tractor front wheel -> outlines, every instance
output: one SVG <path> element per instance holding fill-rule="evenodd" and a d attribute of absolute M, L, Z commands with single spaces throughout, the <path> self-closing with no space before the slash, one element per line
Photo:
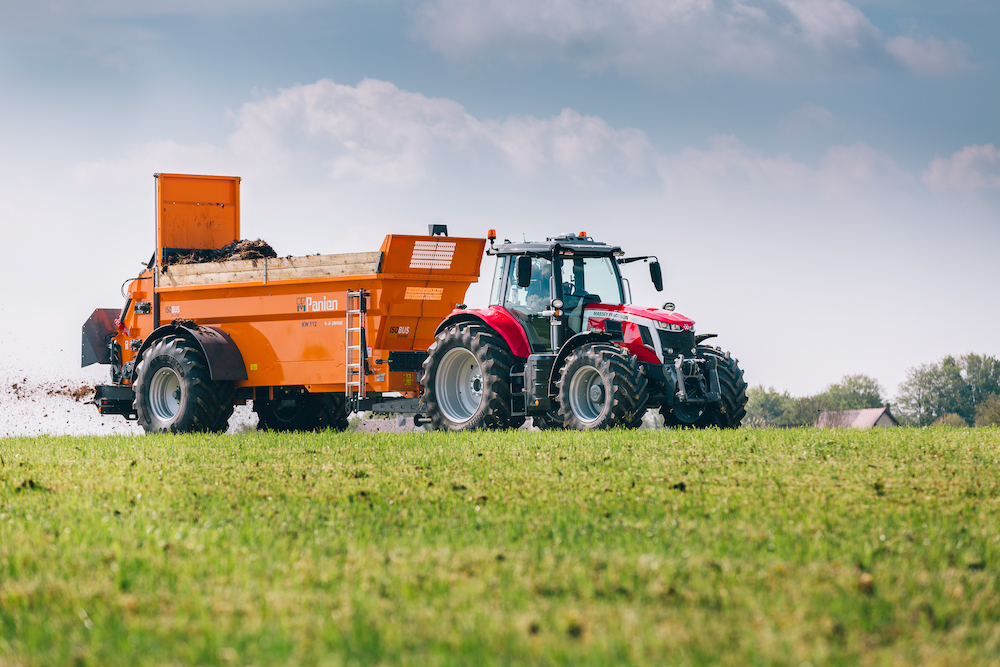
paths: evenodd
<path fill-rule="evenodd" d="M 603 429 L 618 427 L 635 428 L 641 424 L 641 417 L 645 410 L 649 395 L 646 378 L 640 371 L 635 358 L 618 346 L 600 343 L 583 345 L 570 354 L 562 368 L 559 383 L 559 412 L 565 428 L 578 430 Z"/>
<path fill-rule="evenodd" d="M 744 379 L 743 372 L 735 358 L 715 348 L 707 346 L 697 346 L 697 353 L 699 358 L 713 357 L 716 361 L 721 393 L 719 402 L 702 406 L 690 405 L 675 405 L 672 410 L 667 404 L 660 408 L 667 427 L 676 426 L 692 428 L 704 428 L 715 427 L 723 429 L 738 428 L 746 414 L 746 406 L 748 399 L 746 392 L 747 384 Z"/>
<path fill-rule="evenodd" d="M 233 406 L 222 405 L 231 394 L 231 383 L 214 382 L 211 378 L 207 362 L 200 349 L 184 337 L 168 335 L 154 342 L 143 355 L 138 366 L 135 384 L 135 404 L 139 422 L 146 432 L 191 432 L 224 430 Z"/>
<path fill-rule="evenodd" d="M 430 347 L 423 365 L 424 371 L 421 383 L 424 387 L 422 401 L 435 429 L 455 431 L 481 429 L 517 428 L 525 418 L 511 416 L 511 401 L 510 372 L 514 358 L 504 340 L 494 332 L 483 325 L 472 323 L 458 323 L 443 329 Z"/>

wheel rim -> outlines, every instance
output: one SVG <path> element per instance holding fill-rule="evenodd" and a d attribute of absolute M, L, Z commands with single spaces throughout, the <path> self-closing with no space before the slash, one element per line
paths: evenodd
<path fill-rule="evenodd" d="M 584 367 L 577 371 L 573 376 L 570 382 L 569 393 L 569 401 L 573 414 L 583 422 L 592 422 L 597 420 L 603 412 L 606 401 L 606 393 L 603 378 L 597 369 L 593 367 Z"/>
<path fill-rule="evenodd" d="M 180 409 L 182 394 L 181 386 L 178 375 L 172 368 L 165 367 L 158 370 L 154 375 L 150 384 L 149 400 L 151 411 L 156 418 L 162 421 L 170 421 L 176 416 Z"/>
<path fill-rule="evenodd" d="M 439 406 L 445 417 L 454 423 L 463 423 L 469 420 L 476 414 L 483 400 L 483 372 L 478 359 L 466 348 L 455 348 L 445 354 L 439 366 L 436 376 L 435 386 Z"/>

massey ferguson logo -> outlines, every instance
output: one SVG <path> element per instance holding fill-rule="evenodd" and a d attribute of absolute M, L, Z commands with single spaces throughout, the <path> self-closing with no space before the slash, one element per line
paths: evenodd
<path fill-rule="evenodd" d="M 296 302 L 296 308 L 297 312 L 318 312 L 335 311 L 339 309 L 338 304 L 338 300 L 334 299 L 328 299 L 324 296 L 318 299 L 311 297 L 297 297 Z"/>

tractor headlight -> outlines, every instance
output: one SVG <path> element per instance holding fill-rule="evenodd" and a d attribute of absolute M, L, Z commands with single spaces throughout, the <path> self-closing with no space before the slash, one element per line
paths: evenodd
<path fill-rule="evenodd" d="M 665 331 L 680 332 L 684 330 L 682 326 L 678 324 L 666 322 L 658 321 L 654 321 L 655 326 L 659 329 Z"/>

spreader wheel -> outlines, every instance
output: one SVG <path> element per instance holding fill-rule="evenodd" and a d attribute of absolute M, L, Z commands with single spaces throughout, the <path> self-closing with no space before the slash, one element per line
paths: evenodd
<path fill-rule="evenodd" d="M 227 407 L 223 406 L 219 396 L 228 397 L 232 383 L 219 383 L 212 380 L 205 357 L 199 348 L 182 336 L 168 335 L 155 341 L 139 361 L 135 384 L 135 404 L 139 422 L 146 432 L 190 432 L 218 430 L 223 420 L 228 420 Z M 231 400 L 228 409 L 231 415 Z"/>
<path fill-rule="evenodd" d="M 258 428 L 262 430 L 282 432 L 297 431 L 316 431 L 328 429 L 343 431 L 348 427 L 348 417 L 346 397 L 340 394 L 324 393 L 304 393 L 296 395 L 275 397 L 274 399 L 254 399 L 253 410 L 258 414 Z"/>

